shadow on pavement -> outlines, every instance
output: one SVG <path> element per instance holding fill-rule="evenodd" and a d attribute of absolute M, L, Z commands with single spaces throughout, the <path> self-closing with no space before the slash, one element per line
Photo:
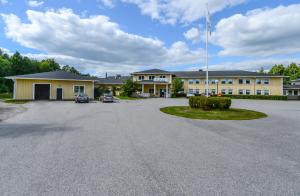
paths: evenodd
<path fill-rule="evenodd" d="M 79 130 L 78 129 L 73 127 L 59 126 L 47 124 L 1 124 L 0 127 L 0 139 L 1 137 L 8 138 L 15 138 L 25 136 L 41 136 L 54 133 Z"/>

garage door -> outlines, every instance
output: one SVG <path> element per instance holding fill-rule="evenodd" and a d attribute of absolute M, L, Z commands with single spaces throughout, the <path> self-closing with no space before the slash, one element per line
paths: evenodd
<path fill-rule="evenodd" d="M 35 94 L 34 95 L 35 100 L 49 100 L 50 98 L 50 84 L 35 84 L 35 90 L 34 88 Z"/>

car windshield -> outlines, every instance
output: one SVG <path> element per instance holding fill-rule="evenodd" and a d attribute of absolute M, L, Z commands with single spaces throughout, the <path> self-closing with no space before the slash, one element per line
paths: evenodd
<path fill-rule="evenodd" d="M 112 94 L 104 94 L 104 96 L 108 97 L 112 97 Z"/>
<path fill-rule="evenodd" d="M 78 97 L 87 97 L 87 95 L 85 94 L 77 94 Z"/>

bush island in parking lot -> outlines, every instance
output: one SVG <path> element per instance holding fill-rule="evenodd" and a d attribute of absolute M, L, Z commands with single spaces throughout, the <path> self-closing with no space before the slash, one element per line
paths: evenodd
<path fill-rule="evenodd" d="M 210 97 L 208 98 L 204 96 L 196 96 L 194 97 L 190 97 L 189 100 L 189 104 L 191 108 L 196 108 L 206 110 L 218 109 L 219 110 L 226 110 L 230 108 L 231 104 L 231 98 L 227 97 Z"/>

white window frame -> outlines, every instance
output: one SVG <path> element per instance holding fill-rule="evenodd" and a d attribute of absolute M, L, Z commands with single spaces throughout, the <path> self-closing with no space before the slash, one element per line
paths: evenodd
<path fill-rule="evenodd" d="M 227 84 L 227 80 L 223 79 L 221 80 L 221 84 L 226 84 Z M 223 82 L 224 82 L 225 83 L 223 83 Z"/>
<path fill-rule="evenodd" d="M 233 81 L 233 79 L 229 79 L 228 78 L 227 83 L 231 85 L 231 84 L 235 83 Z"/>
<path fill-rule="evenodd" d="M 187 82 L 191 85 L 194 84 L 194 80 L 190 80 Z"/>
<path fill-rule="evenodd" d="M 139 75 L 138 78 L 139 82 L 140 81 L 144 80 L 144 75 Z"/>
<path fill-rule="evenodd" d="M 225 89 L 221 89 L 221 93 L 224 95 L 226 95 L 227 94 L 227 90 Z M 223 92 L 224 92 L 224 93 L 223 94 Z"/>
<path fill-rule="evenodd" d="M 33 84 L 32 90 L 33 88 L 32 96 L 33 94 L 32 100 L 35 100 L 35 85 L 38 84 L 49 84 L 50 85 L 49 92 L 49 100 L 53 99 L 52 98 L 52 92 L 51 94 L 52 84 L 50 83 L 33 83 L 32 86 Z"/>
<path fill-rule="evenodd" d="M 195 80 L 195 84 L 200 84 L 200 80 Z"/>
<path fill-rule="evenodd" d="M 79 86 L 79 87 L 83 86 L 84 87 L 84 91 L 83 94 L 86 94 L 85 91 L 86 93 L 85 88 L 86 90 L 85 85 L 73 85 L 73 91 L 74 95 L 76 95 L 75 88 L 75 86 Z M 78 93 L 77 92 L 77 94 L 78 94 Z"/>
<path fill-rule="evenodd" d="M 233 89 L 228 89 L 228 95 L 232 95 L 233 93 Z"/>
<path fill-rule="evenodd" d="M 262 90 L 257 89 L 256 91 L 256 95 L 262 95 Z M 260 94 L 257 93 L 260 91 Z"/>
<path fill-rule="evenodd" d="M 238 95 L 244 95 L 244 89 L 239 89 L 238 91 Z M 242 92 L 242 94 L 239 93 Z"/>
<path fill-rule="evenodd" d="M 247 89 L 245 91 L 245 95 L 251 95 L 251 90 Z M 249 94 L 246 93 L 249 92 Z"/>
<path fill-rule="evenodd" d="M 149 78 L 149 80 L 154 80 L 155 78 L 155 76 L 154 75 L 150 75 Z"/>

